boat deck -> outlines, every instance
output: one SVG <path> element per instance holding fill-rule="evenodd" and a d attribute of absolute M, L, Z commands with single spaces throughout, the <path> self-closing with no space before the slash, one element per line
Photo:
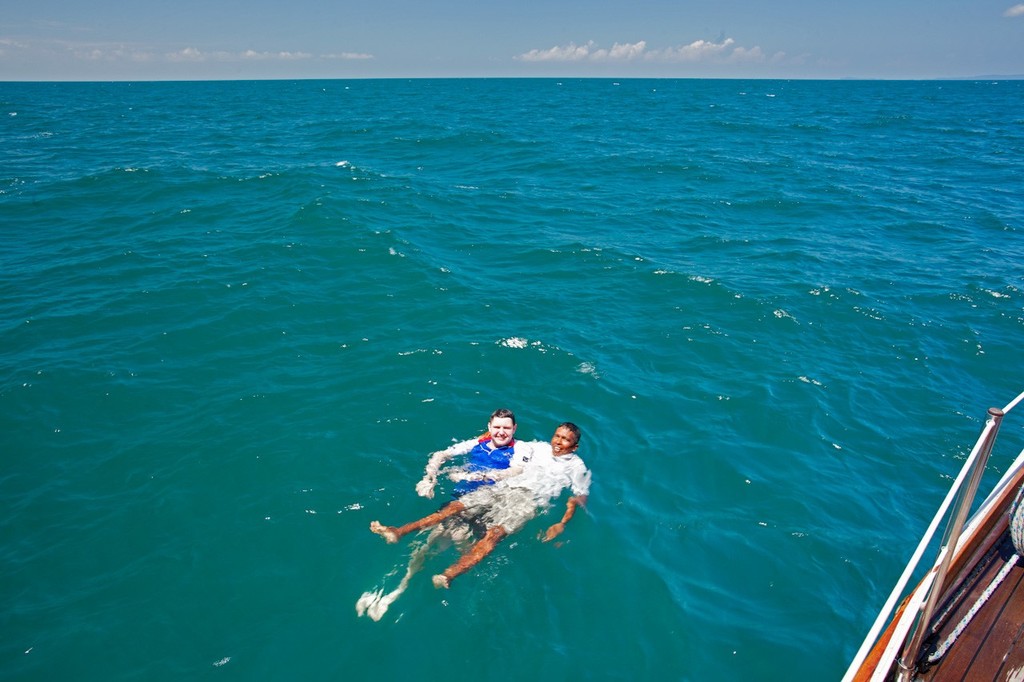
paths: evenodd
<path fill-rule="evenodd" d="M 1007 563 L 1015 559 L 1015 551 L 1008 532 L 1003 531 L 988 552 L 977 557 L 977 564 L 972 572 L 977 574 L 969 584 L 969 591 L 959 599 L 956 607 L 945 619 L 932 647 L 940 645 L 956 628 L 998 577 L 1000 571 L 1008 571 L 957 639 L 956 643 L 939 662 L 929 669 L 921 671 L 917 679 L 932 682 L 962 681 L 969 682 L 1024 680 L 1024 565 L 1024 558 L 1017 558 L 1015 564 L 1007 568 Z"/>
<path fill-rule="evenodd" d="M 964 519 L 971 507 L 1004 415 L 1024 401 L 1023 392 L 1003 409 L 989 408 L 987 422 L 914 555 L 843 678 L 844 682 L 904 679 L 908 677 L 925 682 L 983 682 L 987 681 L 1024 682 L 1024 451 L 1020 452 L 965 525 Z M 947 519 L 947 534 L 942 540 L 933 566 L 893 612 L 894 607 L 927 546 L 934 541 L 934 532 L 943 518 Z M 899 662 L 909 656 L 906 669 Z M 928 613 L 927 623 L 921 623 L 923 613 Z"/>

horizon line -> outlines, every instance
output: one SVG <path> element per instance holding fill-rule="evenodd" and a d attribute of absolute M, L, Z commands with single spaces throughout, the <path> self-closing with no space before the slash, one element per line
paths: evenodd
<path fill-rule="evenodd" d="M 577 75 L 547 76 L 348 76 L 326 77 L 306 76 L 286 77 L 220 78 L 129 78 L 95 79 L 91 78 L 75 79 L 30 79 L 0 80 L 0 84 L 19 83 L 23 84 L 100 83 L 190 83 L 213 82 L 348 81 L 387 80 L 598 80 L 625 81 L 652 80 L 735 80 L 758 81 L 815 81 L 838 82 L 849 81 L 896 82 L 975 81 L 1006 80 L 1024 80 L 1024 74 L 1005 74 L 999 75 L 908 77 L 855 76 L 833 77 L 795 76 L 783 77 L 739 76 L 581 76 Z"/>

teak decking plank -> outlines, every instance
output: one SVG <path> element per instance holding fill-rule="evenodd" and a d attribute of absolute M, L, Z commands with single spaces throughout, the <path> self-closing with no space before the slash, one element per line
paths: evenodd
<path fill-rule="evenodd" d="M 999 673 L 1009 661 L 1005 655 L 1018 651 L 1014 645 L 1019 637 L 1024 617 L 1024 561 L 1019 561 L 974 618 L 953 647 L 936 667 L 923 674 L 921 679 L 934 682 L 1000 680 Z M 1012 555 L 1011 545 L 986 569 L 940 634 L 941 639 L 955 627 L 1005 564 L 1008 557 Z M 1017 657 L 1024 659 L 1024 653 L 1016 653 Z"/>

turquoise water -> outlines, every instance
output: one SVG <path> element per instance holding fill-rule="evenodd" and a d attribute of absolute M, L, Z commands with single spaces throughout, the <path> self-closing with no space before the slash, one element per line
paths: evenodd
<path fill-rule="evenodd" d="M 0 676 L 9 680 L 214 680 L 483 679 L 818 680 L 840 677 L 978 433 L 986 407 L 1004 404 L 1022 389 L 1019 340 L 1024 329 L 1024 83 L 603 80 L 397 80 L 203 83 L 0 84 L 0 419 L 2 550 Z M 478 433 L 499 405 L 515 409 L 523 438 L 544 438 L 566 418 L 585 430 L 581 452 L 595 474 L 589 506 L 568 525 L 561 547 L 535 540 L 557 512 L 535 521 L 445 592 L 428 580 L 456 555 L 437 557 L 379 623 L 356 616 L 354 604 L 363 591 L 395 587 L 412 544 L 387 545 L 366 530 L 370 521 L 405 522 L 437 508 L 413 491 L 429 452 Z M 989 477 L 1015 453 L 996 452 Z"/>

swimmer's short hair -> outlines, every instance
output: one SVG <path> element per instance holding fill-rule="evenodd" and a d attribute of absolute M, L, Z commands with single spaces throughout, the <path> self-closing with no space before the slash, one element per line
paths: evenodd
<path fill-rule="evenodd" d="M 564 428 L 568 430 L 575 436 L 577 445 L 581 442 L 581 429 L 575 424 L 571 422 L 564 422 L 556 428 Z"/>
<path fill-rule="evenodd" d="M 506 408 L 499 408 L 493 412 L 488 422 L 489 423 L 497 418 L 508 418 L 512 420 L 513 425 L 516 425 L 516 419 L 514 413 L 510 410 Z"/>

